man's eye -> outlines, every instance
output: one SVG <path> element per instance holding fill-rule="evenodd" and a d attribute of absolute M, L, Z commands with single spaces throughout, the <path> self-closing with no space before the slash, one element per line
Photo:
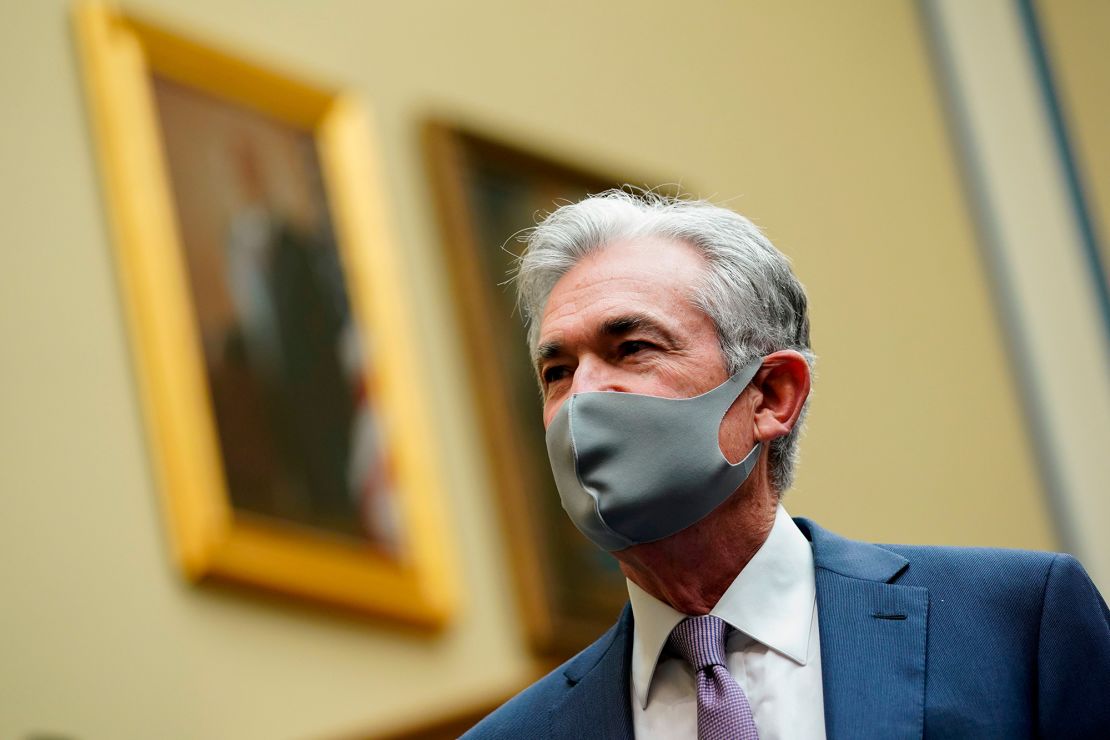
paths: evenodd
<path fill-rule="evenodd" d="M 568 372 L 568 368 L 565 366 L 552 366 L 543 370 L 542 377 L 545 385 L 549 385 L 567 376 Z"/>
<path fill-rule="evenodd" d="M 653 346 L 648 342 L 637 340 L 630 340 L 622 342 L 619 346 L 619 354 L 623 357 L 635 354 L 645 350 L 649 349 Z"/>

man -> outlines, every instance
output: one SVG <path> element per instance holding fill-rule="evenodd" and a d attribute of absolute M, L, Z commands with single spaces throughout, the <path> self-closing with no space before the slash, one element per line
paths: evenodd
<path fill-rule="evenodd" d="M 1080 565 L 1067 555 L 999 550 L 870 545 L 841 538 L 804 519 L 790 520 L 779 503 L 793 476 L 797 440 L 809 392 L 812 364 L 805 293 L 782 256 L 746 218 L 707 203 L 612 191 L 557 210 L 533 231 L 518 274 L 518 289 L 543 394 L 549 453 L 564 508 L 583 534 L 618 558 L 631 598 L 617 624 L 597 642 L 483 720 L 466 738 L 932 738 L 1110 737 L 1110 613 Z"/>

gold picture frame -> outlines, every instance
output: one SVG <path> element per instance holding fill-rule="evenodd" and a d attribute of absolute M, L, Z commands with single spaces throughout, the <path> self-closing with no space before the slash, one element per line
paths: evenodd
<path fill-rule="evenodd" d="M 441 221 L 445 262 L 450 270 L 478 404 L 506 539 L 510 548 L 520 608 L 533 651 L 543 661 L 558 661 L 584 648 L 613 623 L 627 598 L 624 578 L 614 559 L 596 548 L 577 531 L 562 510 L 547 458 L 542 421 L 542 406 L 524 332 L 508 280 L 522 244 L 513 237 L 559 205 L 627 183 L 639 185 L 647 180 L 614 177 L 440 117 L 424 122 L 423 142 Z M 673 195 L 679 188 L 662 184 L 656 189 Z"/>
<path fill-rule="evenodd" d="M 386 225 L 385 196 L 376 173 L 367 115 L 350 94 L 314 85 L 103 4 L 91 2 L 76 7 L 76 29 L 154 469 L 177 561 L 187 578 L 234 581 L 424 628 L 441 628 L 454 613 L 458 595 L 442 495 L 444 478 L 429 450 L 435 439 L 420 378 L 423 374 L 401 262 Z M 300 281 L 306 270 L 278 269 L 279 254 L 311 265 L 316 289 L 312 312 L 274 309 L 294 288 L 273 288 L 281 274 Z M 295 227 L 270 213 L 261 222 L 246 195 L 262 186 L 299 190 L 286 201 L 304 206 Z M 339 318 L 291 330 L 282 317 L 325 314 Z M 262 240 L 234 240 L 239 216 L 266 235 Z M 349 493 L 351 502 L 315 500 L 333 490 Z M 218 200 L 220 188 L 238 193 L 235 208 Z M 265 364 L 261 348 L 278 346 L 285 353 Z M 267 429 L 269 448 L 241 429 Z M 240 458 L 252 462 L 255 479 L 231 465 Z M 177 166 L 182 162 L 210 167 L 200 174 Z M 204 240 L 188 229 L 212 223 Z M 337 411 L 306 414 L 312 402 Z M 331 438 L 340 440 L 342 455 L 331 454 Z M 248 299 L 271 300 L 259 311 Z M 293 366 L 303 367 L 293 392 Z M 342 377 L 330 386 L 314 380 Z M 269 181 L 257 174 L 269 166 Z"/>

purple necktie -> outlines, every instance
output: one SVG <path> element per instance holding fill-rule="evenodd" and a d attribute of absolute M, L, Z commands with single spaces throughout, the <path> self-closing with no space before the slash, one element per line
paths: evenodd
<path fill-rule="evenodd" d="M 747 697 L 726 667 L 724 642 L 729 626 L 715 615 L 685 618 L 674 628 L 667 643 L 694 668 L 696 675 L 698 739 L 703 740 L 758 740 L 758 733 Z"/>

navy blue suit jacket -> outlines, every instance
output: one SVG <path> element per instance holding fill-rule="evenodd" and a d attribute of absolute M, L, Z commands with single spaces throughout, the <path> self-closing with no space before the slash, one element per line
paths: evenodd
<path fill-rule="evenodd" d="M 1110 738 L 1110 612 L 1080 564 L 1069 555 L 992 549 L 873 545 L 844 539 L 804 519 L 795 520 L 813 547 L 819 618 L 826 731 L 830 740 L 870 738 Z M 616 625 L 591 646 L 492 713 L 463 737 L 469 740 L 500 738 L 632 739 L 633 735 L 629 683 L 633 619 L 627 605 Z"/>

